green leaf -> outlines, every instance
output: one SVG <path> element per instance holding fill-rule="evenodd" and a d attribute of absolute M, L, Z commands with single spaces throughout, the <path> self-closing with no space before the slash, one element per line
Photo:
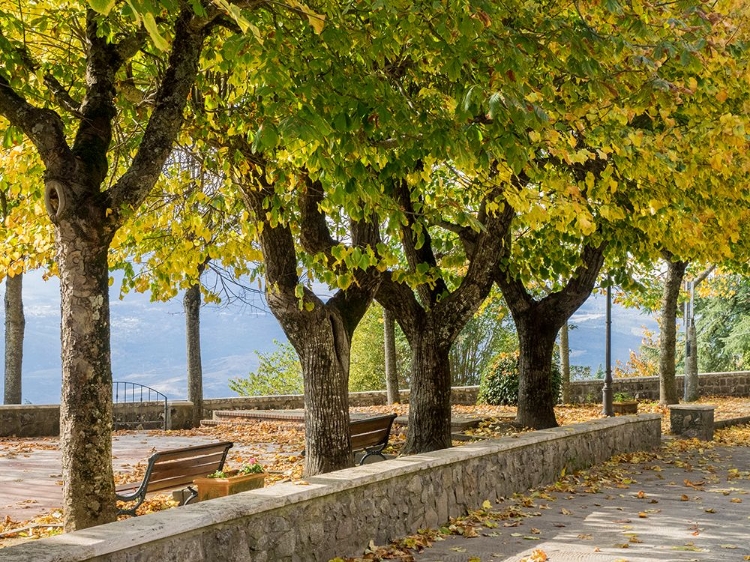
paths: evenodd
<path fill-rule="evenodd" d="M 97 12 L 103 15 L 107 16 L 115 4 L 115 0 L 89 0 L 89 4 L 92 9 Z"/>

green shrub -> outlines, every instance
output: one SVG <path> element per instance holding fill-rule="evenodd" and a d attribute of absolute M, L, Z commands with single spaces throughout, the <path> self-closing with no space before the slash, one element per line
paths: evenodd
<path fill-rule="evenodd" d="M 518 353 L 500 353 L 493 360 L 480 381 L 479 402 L 494 405 L 517 405 L 518 401 L 519 382 Z M 552 367 L 552 382 L 554 395 L 559 398 L 562 382 L 561 371 L 557 362 L 553 360 Z"/>
<path fill-rule="evenodd" d="M 274 340 L 274 344 L 278 347 L 273 351 L 268 353 L 255 352 L 259 359 L 259 365 L 257 370 L 249 373 L 247 378 L 238 377 L 230 378 L 228 382 L 229 388 L 241 396 L 261 396 L 295 394 L 303 394 L 303 380 L 302 369 L 296 352 L 290 343 Z"/>
<path fill-rule="evenodd" d="M 494 405 L 516 405 L 518 400 L 518 386 L 519 382 L 518 371 L 518 353 L 499 353 L 492 361 L 480 382 L 479 401 L 483 403 Z"/>

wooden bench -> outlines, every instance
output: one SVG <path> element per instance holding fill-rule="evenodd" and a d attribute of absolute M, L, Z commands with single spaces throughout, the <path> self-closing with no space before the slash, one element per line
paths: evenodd
<path fill-rule="evenodd" d="M 132 507 L 119 509 L 118 514 L 135 515 L 136 510 L 145 500 L 147 493 L 176 489 L 192 484 L 194 478 L 203 477 L 223 468 L 229 448 L 233 446 L 233 442 L 220 442 L 178 449 L 174 449 L 155 453 L 149 458 L 143 481 L 121 485 L 116 488 L 116 499 L 127 502 L 137 502 Z M 189 488 L 191 493 L 183 503 L 187 504 L 198 495 L 194 490 Z"/>
<path fill-rule="evenodd" d="M 396 414 L 384 415 L 350 421 L 349 428 L 352 452 L 356 455 L 357 452 L 364 451 L 364 456 L 360 459 L 359 463 L 360 467 L 369 456 L 380 456 L 384 461 L 387 458 L 382 454 L 382 450 L 387 446 L 393 422 L 397 416 Z M 304 457 L 307 454 L 305 449 L 299 454 Z"/>
<path fill-rule="evenodd" d="M 353 452 L 364 451 L 364 455 L 360 460 L 358 464 L 363 465 L 365 460 L 371 456 L 379 456 L 385 460 L 382 450 L 387 446 L 393 422 L 397 416 L 395 413 L 363 419 L 355 420 L 351 421 L 349 427 L 352 450 Z"/>

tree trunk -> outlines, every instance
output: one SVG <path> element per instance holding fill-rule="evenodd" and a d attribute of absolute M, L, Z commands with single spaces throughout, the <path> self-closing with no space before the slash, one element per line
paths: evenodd
<path fill-rule="evenodd" d="M 395 317 L 391 312 L 383 307 L 384 335 L 385 361 L 385 371 L 387 398 L 387 404 L 393 404 L 400 402 L 398 379 L 397 362 L 395 334 Z"/>
<path fill-rule="evenodd" d="M 552 358 L 557 334 L 562 327 L 590 295 L 603 264 L 606 242 L 600 242 L 598 246 L 584 245 L 581 255 L 581 263 L 563 288 L 536 301 L 521 282 L 498 269 L 495 280 L 502 292 L 515 321 L 520 346 L 519 367 L 519 391 L 516 423 L 534 429 L 543 429 L 557 426 L 554 410 L 558 397 L 553 394 L 552 375 Z"/>
<path fill-rule="evenodd" d="M 305 413 L 305 435 L 306 451 L 305 476 L 311 476 L 353 466 L 349 433 L 349 414 L 348 391 L 350 339 L 335 311 L 329 310 L 325 305 L 317 303 L 314 310 L 301 315 L 296 303 L 277 298 L 278 294 L 270 292 L 268 296 L 269 305 L 299 355 L 303 373 Z"/>
<path fill-rule="evenodd" d="M 105 234 L 105 229 L 97 226 L 93 213 L 82 213 L 83 217 L 60 221 L 56 233 L 57 258 L 60 276 L 62 347 L 62 386 L 60 432 L 62 459 L 63 503 L 66 532 L 117 520 L 111 448 L 112 414 L 112 374 L 111 369 L 109 292 L 107 254 L 111 235 Z"/>
<path fill-rule="evenodd" d="M 412 350 L 412 368 L 408 431 L 407 439 L 402 452 L 409 454 L 422 453 L 451 447 L 451 375 L 449 362 L 450 344 L 438 342 L 435 329 L 425 329 L 417 333 L 410 341 Z"/>
<path fill-rule="evenodd" d="M 25 319 L 23 310 L 22 287 L 23 274 L 19 273 L 14 276 L 5 276 L 6 287 L 4 303 L 5 309 L 5 368 L 4 391 L 4 404 L 21 404 L 22 398 L 22 365 Z"/>
<path fill-rule="evenodd" d="M 519 359 L 519 379 L 519 393 L 516 423 L 524 427 L 542 429 L 559 426 L 555 417 L 554 408 L 558 397 L 553 395 L 552 373 L 552 360 L 557 332 L 557 324 L 552 322 L 543 323 L 533 315 L 523 318 L 515 318 L 520 350 Z"/>
<path fill-rule="evenodd" d="M 571 399 L 570 384 L 570 365 L 569 358 L 570 358 L 568 321 L 566 320 L 560 331 L 560 354 L 561 364 L 562 386 L 562 402 L 565 404 L 569 404 Z"/>
<path fill-rule="evenodd" d="M 659 375 L 660 379 L 660 397 L 659 404 L 664 405 L 677 404 L 679 401 L 675 376 L 676 321 L 678 297 L 688 262 L 667 260 L 668 267 L 662 299 L 661 310 L 660 345 Z"/>
<path fill-rule="evenodd" d="M 188 399 L 193 405 L 191 427 L 199 427 L 203 414 L 203 391 L 200 333 L 200 311 L 201 299 L 200 286 L 197 282 L 185 292 L 183 300 L 186 322 L 187 367 L 188 383 Z"/>
<path fill-rule="evenodd" d="M 686 355 L 685 362 L 685 389 L 684 396 L 686 402 L 693 402 L 699 399 L 698 361 L 698 350 L 695 323 L 691 320 L 687 330 L 687 337 L 689 344 L 689 354 Z"/>
<path fill-rule="evenodd" d="M 686 402 L 691 402 L 696 401 L 700 398 L 699 388 L 698 365 L 698 348 L 697 335 L 693 313 L 693 302 L 695 287 L 704 281 L 711 273 L 716 268 L 713 264 L 707 267 L 696 279 L 689 284 L 690 292 L 690 302 L 688 307 L 689 313 L 688 315 L 689 319 L 686 332 L 686 345 L 687 351 L 685 361 L 685 388 L 684 397 Z"/>

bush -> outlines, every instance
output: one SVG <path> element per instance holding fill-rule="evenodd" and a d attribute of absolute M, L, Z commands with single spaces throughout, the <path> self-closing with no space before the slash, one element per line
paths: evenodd
<path fill-rule="evenodd" d="M 517 405 L 518 401 L 519 382 L 518 353 L 500 353 L 493 360 L 480 381 L 479 402 L 494 405 Z M 557 362 L 553 360 L 552 367 L 552 382 L 554 395 L 559 398 L 562 382 L 561 371 Z"/>

